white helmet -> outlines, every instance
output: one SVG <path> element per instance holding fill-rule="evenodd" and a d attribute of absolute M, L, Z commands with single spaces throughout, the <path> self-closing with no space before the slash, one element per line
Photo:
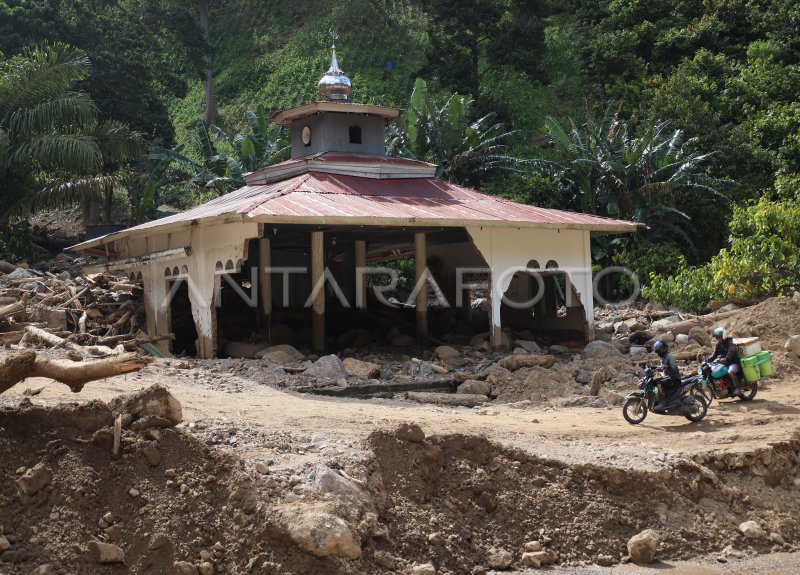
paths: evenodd
<path fill-rule="evenodd" d="M 726 333 L 725 328 L 721 327 L 718 327 L 713 330 L 713 336 L 716 337 L 720 337 L 724 339 L 726 335 Z"/>

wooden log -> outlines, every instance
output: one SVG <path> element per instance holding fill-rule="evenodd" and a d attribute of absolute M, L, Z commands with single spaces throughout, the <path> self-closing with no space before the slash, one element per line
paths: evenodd
<path fill-rule="evenodd" d="M 537 367 L 551 368 L 555 363 L 555 357 L 551 355 L 509 355 L 500 360 L 497 364 L 502 367 L 511 371 L 516 371 L 522 368 Z"/>
<path fill-rule="evenodd" d="M 44 377 L 58 381 L 65 384 L 74 392 L 80 392 L 85 384 L 91 381 L 97 380 L 137 371 L 147 366 L 151 361 L 147 358 L 141 358 L 135 353 L 126 353 L 112 356 L 94 361 L 86 361 L 76 362 L 69 360 L 53 360 L 37 358 L 33 369 L 27 377 Z"/>
<path fill-rule="evenodd" d="M 64 347 L 81 352 L 81 347 L 49 332 L 34 326 L 28 326 L 24 329 L 30 336 L 39 341 L 52 347 Z"/>
<path fill-rule="evenodd" d="M 429 403 L 439 405 L 473 407 L 482 405 L 488 402 L 489 398 L 485 395 L 471 394 L 456 394 L 425 392 L 405 392 L 407 393 L 397 395 L 394 397 L 424 403 Z"/>
<path fill-rule="evenodd" d="M 1 307 L 0 308 L 0 319 L 21 313 L 26 311 L 26 305 L 25 301 L 19 301 L 15 303 Z"/>
<path fill-rule="evenodd" d="M 455 383 L 452 378 L 437 380 L 417 380 L 409 382 L 392 382 L 344 387 L 326 387 L 322 388 L 306 387 L 297 388 L 298 392 L 337 397 L 349 397 L 364 396 L 387 393 L 394 393 L 410 391 L 429 390 L 454 391 Z"/>

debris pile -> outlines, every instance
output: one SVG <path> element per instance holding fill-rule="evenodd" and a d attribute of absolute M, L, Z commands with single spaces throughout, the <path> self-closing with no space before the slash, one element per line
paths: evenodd
<path fill-rule="evenodd" d="M 79 262 L 60 255 L 56 260 L 47 264 L 47 269 L 42 271 L 29 267 L 19 267 L 0 261 L 0 341 L 5 346 L 45 339 L 40 330 L 79 345 L 98 345 L 113 346 L 135 339 L 146 324 L 142 297 L 143 291 L 140 283 L 122 274 L 109 272 L 84 275 L 76 267 Z"/>
<path fill-rule="evenodd" d="M 0 260 L 0 344 L 7 348 L 22 349 L 47 347 L 63 351 L 69 361 L 42 358 L 32 351 L 24 351 L 5 356 L 0 366 L 0 393 L 27 377 L 45 376 L 65 383 L 78 392 L 87 381 L 136 370 L 147 363 L 136 359 L 136 353 L 139 347 L 156 341 L 144 334 L 145 316 L 140 283 L 121 274 L 101 273 L 86 275 L 79 271 L 78 265 L 84 262 L 61 255 L 39 268 L 16 266 Z"/>

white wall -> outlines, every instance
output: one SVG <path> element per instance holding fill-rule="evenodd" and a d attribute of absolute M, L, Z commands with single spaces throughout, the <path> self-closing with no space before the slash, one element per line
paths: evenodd
<path fill-rule="evenodd" d="M 522 228 L 470 227 L 466 228 L 474 243 L 492 270 L 492 307 L 491 320 L 493 326 L 500 327 L 501 296 L 506 292 L 513 278 L 514 272 L 524 269 L 530 260 L 537 260 L 543 270 L 549 260 L 555 260 L 558 264 L 558 269 L 567 273 L 570 281 L 579 295 L 589 327 L 593 325 L 593 300 L 589 232 L 581 230 L 565 230 Z"/>
<path fill-rule="evenodd" d="M 169 309 L 170 302 L 169 283 L 177 277 L 187 282 L 193 317 L 198 334 L 197 351 L 199 357 L 211 357 L 215 354 L 216 326 L 215 291 L 220 277 L 215 272 L 216 263 L 221 262 L 223 266 L 230 260 L 238 272 L 238 267 L 246 257 L 245 251 L 248 239 L 258 237 L 258 223 L 232 223 L 203 226 L 193 226 L 190 233 L 176 234 L 155 234 L 147 238 L 148 251 L 156 251 L 188 245 L 192 248 L 190 256 L 180 255 L 172 259 L 143 264 L 129 271 L 142 273 L 144 287 L 148 334 L 159 335 L 169 333 Z"/>

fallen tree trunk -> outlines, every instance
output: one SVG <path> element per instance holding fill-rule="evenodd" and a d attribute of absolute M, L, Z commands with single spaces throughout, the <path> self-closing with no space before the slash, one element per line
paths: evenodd
<path fill-rule="evenodd" d="M 474 407 L 482 405 L 488 402 L 489 398 L 485 395 L 471 394 L 454 394 L 426 392 L 408 392 L 401 394 L 396 394 L 394 398 L 404 399 L 421 403 L 428 403 L 440 405 L 467 407 Z"/>
<path fill-rule="evenodd" d="M 1 307 L 0 308 L 0 319 L 26 311 L 26 304 L 23 300 L 15 303 Z"/>
<path fill-rule="evenodd" d="M 26 350 L 5 357 L 0 362 L 0 393 L 4 392 L 25 379 L 31 377 L 43 377 L 55 380 L 65 384 L 74 392 L 80 392 L 86 383 L 96 380 L 136 371 L 146 366 L 152 360 L 138 357 L 137 353 L 127 353 L 92 361 L 74 361 L 63 359 L 47 359 L 37 357 L 35 351 Z"/>

